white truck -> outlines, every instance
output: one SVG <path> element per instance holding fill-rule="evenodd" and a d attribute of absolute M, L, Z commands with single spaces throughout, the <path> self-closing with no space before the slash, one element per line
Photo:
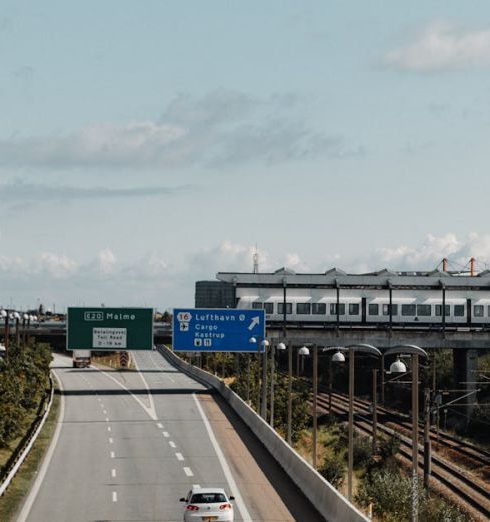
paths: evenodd
<path fill-rule="evenodd" d="M 73 368 L 79 368 L 88 367 L 91 363 L 91 350 L 73 350 Z"/>

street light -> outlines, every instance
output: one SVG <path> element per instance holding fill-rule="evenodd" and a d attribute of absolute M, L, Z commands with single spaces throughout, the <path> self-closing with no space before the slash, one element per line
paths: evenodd
<path fill-rule="evenodd" d="M 418 521 L 418 426 L 419 404 L 418 388 L 419 370 L 419 356 L 427 357 L 427 352 L 421 348 L 415 345 L 398 345 L 387 350 L 384 355 L 400 354 L 404 353 L 411 354 L 412 358 L 412 503 L 411 518 L 412 522 Z M 390 369 L 391 372 L 403 373 L 406 372 L 406 366 L 398 357 L 395 362 L 391 364 Z"/>
<path fill-rule="evenodd" d="M 348 498 L 350 502 L 352 499 L 352 488 L 353 466 L 353 446 L 354 416 L 353 412 L 354 392 L 354 371 L 355 367 L 354 362 L 355 352 L 359 352 L 377 356 L 381 356 L 381 352 L 374 346 L 367 344 L 353 344 L 339 349 L 340 354 L 343 355 L 341 352 L 347 351 L 349 356 L 349 411 L 348 434 Z M 337 355 L 336 360 L 338 361 L 342 361 L 341 357 Z"/>
<path fill-rule="evenodd" d="M 1 310 L 0 311 L 0 318 L 4 319 L 5 323 L 4 324 L 4 338 L 5 354 L 7 357 L 8 353 L 8 347 L 9 327 L 9 316 L 8 311 L 7 311 L 3 309 Z"/>
<path fill-rule="evenodd" d="M 262 394 L 261 411 L 260 413 L 262 418 L 265 420 L 267 419 L 267 349 L 270 344 L 268 340 L 264 339 L 261 343 L 263 348 L 262 359 L 262 384 L 261 382 L 262 390 Z"/>
<path fill-rule="evenodd" d="M 274 427 L 274 396 L 275 374 L 275 348 L 280 351 L 286 350 L 286 346 L 283 342 L 279 342 L 275 347 L 274 342 L 271 347 L 271 381 L 270 404 L 270 423 L 271 427 Z"/>
<path fill-rule="evenodd" d="M 269 346 L 269 341 L 265 339 L 259 342 L 260 338 L 250 337 L 249 342 L 253 344 L 257 344 L 257 360 L 258 364 L 257 385 L 257 411 L 266 421 L 267 401 L 267 361 L 266 357 L 267 351 L 267 346 Z M 263 389 L 261 390 L 260 366 L 261 352 L 261 346 L 263 349 L 262 380 Z M 250 376 L 248 376 L 248 387 L 250 380 Z M 261 391 L 262 393 L 262 405 L 261 402 Z"/>

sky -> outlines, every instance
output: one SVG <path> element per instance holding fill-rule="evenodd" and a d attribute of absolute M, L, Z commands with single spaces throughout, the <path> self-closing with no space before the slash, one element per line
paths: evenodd
<path fill-rule="evenodd" d="M 272 0 L 258 1 L 87 0 L 83 2 L 0 0 L 0 306 L 23 309 L 41 304 L 59 311 L 71 305 L 151 306 L 160 309 L 193 305 L 195 280 L 212 280 L 219 271 L 252 271 L 252 254 L 257 247 L 261 272 L 286 266 L 299 272 L 323 272 L 334 266 L 354 273 L 389 268 L 393 270 L 432 270 L 447 256 L 454 268 L 462 268 L 473 255 L 480 270 L 490 266 L 490 232 L 488 228 L 490 97 L 490 3 L 482 0 L 469 4 L 456 0 L 415 2 L 385 1 Z"/>

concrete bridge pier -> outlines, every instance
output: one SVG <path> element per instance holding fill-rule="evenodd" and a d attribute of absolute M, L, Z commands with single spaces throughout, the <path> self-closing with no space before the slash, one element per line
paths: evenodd
<path fill-rule="evenodd" d="M 450 395 L 454 398 L 476 390 L 479 386 L 475 383 L 478 381 L 478 350 L 469 348 L 453 349 L 453 372 L 455 385 L 455 389 L 461 390 L 460 392 Z M 468 425 L 469 421 L 477 402 L 477 394 L 474 393 L 466 397 L 455 403 L 454 408 L 462 415 L 459 416 L 465 429 Z M 462 406 L 457 406 L 459 402 Z M 447 402 L 445 399 L 443 402 Z"/>

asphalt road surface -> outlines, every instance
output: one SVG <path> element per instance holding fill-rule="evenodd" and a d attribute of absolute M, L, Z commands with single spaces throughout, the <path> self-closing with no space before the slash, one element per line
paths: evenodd
<path fill-rule="evenodd" d="M 182 521 L 183 505 L 179 501 L 195 483 L 205 487 L 222 487 L 230 494 L 235 496 L 234 508 L 236 521 L 290 521 L 315 522 L 323 519 L 244 424 L 221 398 L 172 366 L 157 352 L 133 353 L 139 371 L 119 372 L 94 368 L 73 369 L 69 358 L 56 354 L 53 366 L 62 386 L 62 411 L 54 441 L 30 494 L 18 518 L 19 522 L 131 521 Z"/>

